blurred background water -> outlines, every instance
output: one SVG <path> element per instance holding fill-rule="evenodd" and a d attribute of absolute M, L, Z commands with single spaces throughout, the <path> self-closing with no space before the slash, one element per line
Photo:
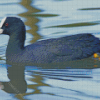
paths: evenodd
<path fill-rule="evenodd" d="M 9 37 L 4 35 L 0 35 L 0 87 L 5 89 L 1 90 L 0 91 L 0 96 L 1 100 L 100 100 L 100 63 L 99 59 L 93 59 L 93 57 L 87 58 L 82 60 L 74 61 L 69 61 L 67 66 L 63 68 L 63 65 L 60 65 L 60 68 L 56 67 L 54 68 L 50 67 L 45 69 L 40 66 L 41 67 L 30 66 L 26 66 L 25 70 L 25 74 L 22 72 L 24 72 L 24 68 L 7 68 L 6 65 L 6 58 L 5 54 L 8 41 Z M 27 45 L 44 39 L 61 37 L 69 35 L 77 34 L 82 33 L 91 33 L 97 37 L 100 38 L 100 1 L 98 0 L 8 0 L 2 0 L 4 1 L 0 1 L 0 19 L 1 21 L 3 17 L 8 16 L 13 16 L 20 17 L 24 22 L 26 26 L 27 32 L 25 45 Z M 12 84 L 16 84 L 13 87 Z M 25 81 L 24 79 L 25 76 Z M 22 92 L 23 89 L 23 94 Z M 13 91 L 12 93 L 10 92 Z"/>

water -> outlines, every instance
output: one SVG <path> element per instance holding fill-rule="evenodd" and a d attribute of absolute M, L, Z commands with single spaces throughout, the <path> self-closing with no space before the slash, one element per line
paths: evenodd
<path fill-rule="evenodd" d="M 7 66 L 6 63 L 6 58 L 5 54 L 8 41 L 9 37 L 1 34 L 0 39 L 0 93 L 0 98 L 3 100 L 48 100 L 100 100 L 100 63 L 99 59 L 93 59 L 93 57 L 87 58 L 82 60 L 66 62 L 68 66 L 64 66 L 64 64 L 60 64 L 59 67 L 55 65 L 50 65 L 45 68 L 41 67 L 31 66 L 26 66 L 25 68 L 21 67 L 21 68 L 14 66 L 15 67 Z M 81 33 L 91 33 L 97 37 L 100 38 L 100 17 L 99 19 L 100 13 L 100 1 L 98 0 L 91 0 L 93 1 L 87 0 L 13 0 L 8 0 L 10 1 L 4 0 L 6 1 L 0 1 L 0 21 L 3 17 L 8 16 L 16 16 L 21 18 L 24 22 L 26 26 L 27 31 L 27 35 L 25 45 L 27 45 L 44 39 L 61 37 L 63 36 L 76 34 Z M 24 75 L 24 71 L 25 69 L 25 73 Z"/>

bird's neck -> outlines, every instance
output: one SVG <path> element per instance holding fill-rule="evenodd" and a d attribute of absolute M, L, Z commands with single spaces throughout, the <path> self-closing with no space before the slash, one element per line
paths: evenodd
<path fill-rule="evenodd" d="M 25 36 L 25 32 L 19 30 L 19 33 L 18 30 L 16 34 L 14 31 L 10 37 L 7 48 L 6 54 L 17 53 L 22 50 L 24 49 Z"/>

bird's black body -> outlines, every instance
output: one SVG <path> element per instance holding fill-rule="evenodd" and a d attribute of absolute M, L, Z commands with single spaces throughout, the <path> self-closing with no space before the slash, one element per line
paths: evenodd
<path fill-rule="evenodd" d="M 92 56 L 95 52 L 99 52 L 100 50 L 100 40 L 92 35 L 88 33 L 89 34 L 80 34 L 69 36 L 59 38 L 51 39 L 50 39 L 39 41 L 25 47 L 24 46 L 25 36 L 26 32 L 24 24 L 19 18 L 11 17 L 7 17 L 7 20 L 6 18 L 5 22 L 1 28 L 2 29 L 4 30 L 2 34 L 6 34 L 10 36 L 10 37 L 7 48 L 6 53 L 6 55 L 7 63 L 11 64 L 14 63 L 18 64 L 19 63 L 29 65 L 33 65 L 37 63 L 52 63 L 65 62 L 71 60 L 76 60 L 86 58 Z M 8 23 L 8 26 L 5 26 L 6 23 Z"/>

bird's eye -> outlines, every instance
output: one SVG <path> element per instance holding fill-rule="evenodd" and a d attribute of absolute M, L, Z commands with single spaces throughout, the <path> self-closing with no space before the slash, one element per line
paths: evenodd
<path fill-rule="evenodd" d="M 5 23 L 5 26 L 8 26 L 8 23 Z"/>

